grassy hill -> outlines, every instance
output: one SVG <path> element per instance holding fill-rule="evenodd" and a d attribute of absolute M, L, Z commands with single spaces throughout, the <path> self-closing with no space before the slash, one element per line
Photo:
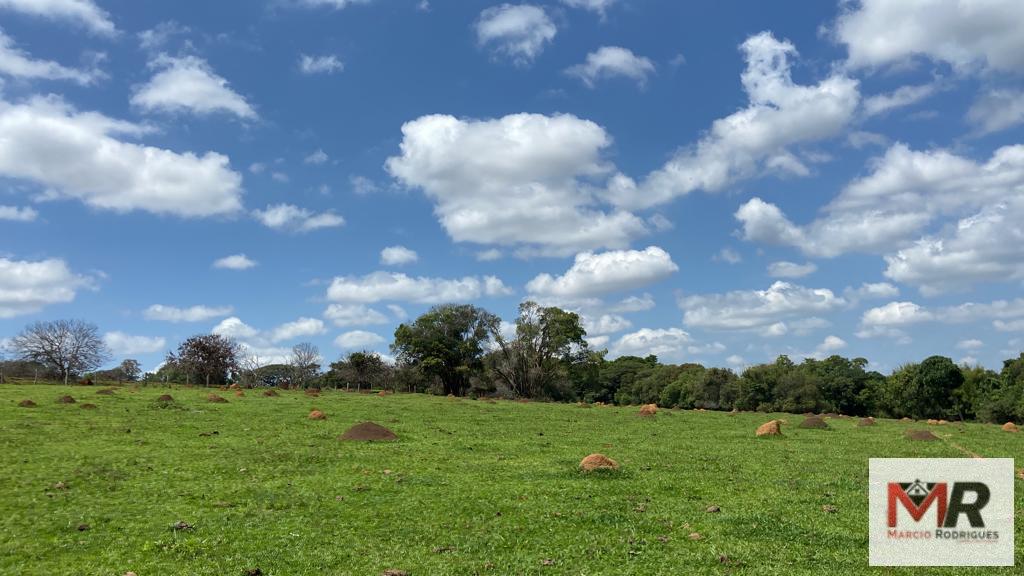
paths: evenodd
<path fill-rule="evenodd" d="M 461 400 L 419 395 L 383 396 L 326 391 L 319 399 L 283 390 L 279 398 L 214 390 L 229 402 L 208 403 L 209 389 L 118 388 L 112 396 L 97 395 L 97 387 L 0 385 L 0 574 L 233 575 L 257 568 L 265 575 L 380 574 L 387 569 L 403 570 L 414 576 L 466 574 L 1013 574 L 1015 569 L 868 569 L 867 564 L 867 458 L 872 457 L 964 457 L 969 451 L 991 457 L 1014 457 L 1024 466 L 1024 434 L 1003 433 L 998 426 L 971 424 L 930 427 L 943 442 L 911 442 L 902 433 L 926 425 L 880 420 L 875 427 L 858 427 L 856 419 L 830 419 L 831 430 L 798 429 L 799 415 L 774 415 L 787 420 L 782 438 L 754 438 L 754 430 L 772 415 L 660 410 L 653 418 L 639 418 L 635 407 L 579 407 L 575 405 Z M 372 420 L 393 430 L 400 440 L 388 443 L 346 443 L 337 439 L 351 424 Z M 622 464 L 619 472 L 586 475 L 576 470 L 581 457 L 599 451 Z M 1017 564 L 1024 567 L 1024 539 L 1017 530 Z M 306 418 L 314 407 L 326 413 L 325 421 Z M 1019 490 L 1016 504 L 1020 526 L 1024 492 Z M 75 397 L 76 404 L 56 403 L 63 394 Z M 23 398 L 37 402 L 35 409 L 17 406 Z M 172 394 L 174 402 L 157 403 L 160 394 Z"/>

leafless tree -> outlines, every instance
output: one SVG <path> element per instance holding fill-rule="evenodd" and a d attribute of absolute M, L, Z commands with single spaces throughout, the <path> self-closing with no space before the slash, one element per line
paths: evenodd
<path fill-rule="evenodd" d="M 109 357 L 109 353 L 95 325 L 79 320 L 58 320 L 30 324 L 18 335 L 11 340 L 10 347 L 21 359 L 38 362 L 60 373 L 66 385 L 71 375 L 77 375 L 96 368 L 103 364 Z"/>
<path fill-rule="evenodd" d="M 243 356 L 240 361 L 240 369 L 243 382 L 245 386 L 253 386 L 256 384 L 260 370 L 266 363 L 256 353 Z"/>
<path fill-rule="evenodd" d="M 321 358 L 318 347 L 308 342 L 304 342 L 294 346 L 292 350 L 292 356 L 290 362 L 295 373 L 295 380 L 297 384 L 303 387 L 313 378 L 319 373 Z"/>

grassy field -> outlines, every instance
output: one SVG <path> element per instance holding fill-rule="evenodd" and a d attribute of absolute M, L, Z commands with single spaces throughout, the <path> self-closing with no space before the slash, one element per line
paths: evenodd
<path fill-rule="evenodd" d="M 207 403 L 207 389 L 119 388 L 114 396 L 99 396 L 95 387 L 4 385 L 0 395 L 0 574 L 91 575 L 241 575 L 256 567 L 265 575 L 379 574 L 397 568 L 413 576 L 465 574 L 1021 574 L 1013 569 L 868 569 L 867 564 L 867 458 L 872 457 L 964 457 L 964 449 L 992 457 L 1014 457 L 1024 466 L 1024 434 L 1011 434 L 989 425 L 949 425 L 932 429 L 948 441 L 927 443 L 904 440 L 905 423 L 881 420 L 876 427 L 856 427 L 856 420 L 831 420 L 832 430 L 798 430 L 799 416 L 786 416 L 785 438 L 754 439 L 753 431 L 768 415 L 661 410 L 655 418 L 638 418 L 635 409 L 501 401 L 494 403 L 417 395 L 375 396 L 330 391 L 315 399 L 293 391 L 272 399 L 249 390 L 243 398 L 221 390 L 228 404 Z M 394 443 L 351 443 L 336 439 L 349 426 L 370 419 L 388 427 L 401 437 Z M 579 460 L 591 452 L 603 452 L 623 465 L 618 473 L 587 475 L 576 471 Z M 1024 564 L 1024 531 L 1016 535 L 1018 571 Z M 154 399 L 167 392 L 176 402 L 162 408 Z M 326 421 L 306 419 L 313 407 L 325 412 Z M 1016 504 L 1021 527 L 1024 490 L 1018 490 Z M 64 393 L 76 397 L 78 404 L 57 404 Z M 35 400 L 37 408 L 17 407 L 22 399 Z"/>

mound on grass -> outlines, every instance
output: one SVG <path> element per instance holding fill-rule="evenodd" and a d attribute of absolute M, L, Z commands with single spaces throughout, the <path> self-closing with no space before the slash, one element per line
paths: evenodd
<path fill-rule="evenodd" d="M 643 417 L 652 416 L 656 414 L 658 410 L 657 405 L 652 403 L 653 404 L 646 404 L 642 405 L 638 414 Z"/>
<path fill-rule="evenodd" d="M 308 419 L 317 420 L 326 420 L 326 415 L 322 411 L 314 409 L 308 414 Z"/>
<path fill-rule="evenodd" d="M 619 464 L 614 460 L 599 453 L 593 453 L 582 459 L 579 465 L 580 470 L 587 472 L 591 472 L 597 470 L 615 470 L 619 469 Z"/>
<path fill-rule="evenodd" d="M 804 419 L 799 425 L 800 428 L 813 429 L 829 429 L 829 426 L 822 417 L 816 416 L 812 416 Z"/>
<path fill-rule="evenodd" d="M 214 394 L 209 394 L 207 397 L 207 401 L 211 403 L 227 403 L 228 401 L 224 398 L 218 395 Z"/>
<path fill-rule="evenodd" d="M 918 441 L 935 441 L 940 439 L 931 432 L 927 430 L 908 430 L 904 433 L 908 439 Z"/>
<path fill-rule="evenodd" d="M 316 397 L 320 396 L 320 389 L 316 388 L 308 388 L 304 390 L 304 392 L 307 396 Z"/>
<path fill-rule="evenodd" d="M 391 441 L 399 439 L 392 431 L 380 425 L 373 422 L 364 422 L 355 425 L 344 432 L 339 438 L 339 440 L 348 441 Z"/>
<path fill-rule="evenodd" d="M 174 402 L 174 400 L 172 396 L 168 394 L 165 394 L 160 396 L 155 400 L 158 402 L 165 403 L 170 402 Z"/>
<path fill-rule="evenodd" d="M 244 397 L 245 393 L 241 390 L 239 389 L 235 391 L 234 394 L 237 397 Z"/>
<path fill-rule="evenodd" d="M 114 390 L 110 389 L 101 389 L 97 391 L 98 396 L 99 395 L 114 395 Z"/>
<path fill-rule="evenodd" d="M 872 426 L 876 425 L 875 419 L 872 417 L 868 417 L 859 419 L 858 426 Z"/>
<path fill-rule="evenodd" d="M 758 427 L 755 433 L 757 437 L 770 436 L 782 436 L 781 421 L 777 420 L 772 420 L 765 423 Z"/>
<path fill-rule="evenodd" d="M 380 390 L 377 395 L 381 397 L 387 396 L 391 394 L 392 393 L 386 390 Z"/>
<path fill-rule="evenodd" d="M 1002 425 L 1001 429 L 1006 432 L 1018 432 L 1019 430 L 1017 426 L 1016 426 L 1014 422 L 1007 422 Z"/>
<path fill-rule="evenodd" d="M 97 405 L 89 403 L 84 403 L 80 405 L 80 408 L 90 410 L 97 409 L 98 407 Z"/>
<path fill-rule="evenodd" d="M 35 402 L 29 399 L 21 400 L 18 404 L 19 407 L 23 407 L 27 408 L 36 407 L 37 405 Z"/>
<path fill-rule="evenodd" d="M 278 397 L 279 395 L 275 390 L 271 389 L 263 391 L 263 396 L 266 397 Z"/>
<path fill-rule="evenodd" d="M 66 404 L 73 404 L 77 402 L 72 396 L 68 395 L 64 395 L 57 399 L 57 403 Z"/>

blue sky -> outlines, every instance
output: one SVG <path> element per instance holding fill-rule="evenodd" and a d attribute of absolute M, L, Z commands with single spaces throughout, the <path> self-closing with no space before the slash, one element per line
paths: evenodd
<path fill-rule="evenodd" d="M 582 313 L 593 345 L 616 355 L 655 353 L 665 361 L 741 367 L 776 357 L 866 356 L 882 372 L 934 353 L 995 368 L 1024 348 L 1024 227 L 1024 6 L 1013 0 L 975 5 L 944 0 L 789 3 L 566 0 L 529 4 L 432 0 L 287 0 L 175 3 L 102 0 L 0 0 L 0 281 L 0 338 L 35 320 L 76 317 L 97 323 L 117 358 L 136 357 L 150 370 L 184 337 L 210 331 L 233 336 L 264 361 L 281 361 L 296 342 L 313 341 L 328 361 L 360 348 L 386 353 L 396 324 L 444 301 L 474 302 L 512 321 L 519 301 L 529 298 Z"/>

